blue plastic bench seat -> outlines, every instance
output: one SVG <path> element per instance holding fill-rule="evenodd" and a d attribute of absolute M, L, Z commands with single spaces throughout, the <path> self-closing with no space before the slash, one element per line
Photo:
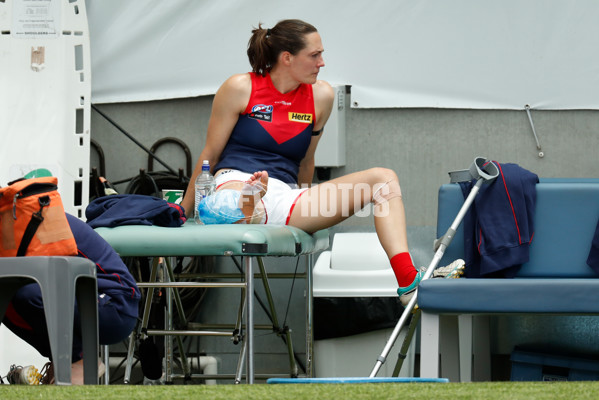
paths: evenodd
<path fill-rule="evenodd" d="M 548 278 L 517 278 L 515 279 L 453 279 L 449 280 L 431 279 L 422 282 L 418 290 L 418 301 L 419 307 L 429 313 L 440 314 L 491 314 L 500 313 L 521 314 L 525 313 L 546 314 L 599 314 L 599 279 L 587 278 L 567 279 L 567 280 Z"/>
<path fill-rule="evenodd" d="M 422 312 L 421 337 L 421 377 L 435 377 L 439 376 L 439 342 L 448 338 L 460 340 L 459 368 L 442 368 L 444 374 L 459 369 L 459 379 L 466 382 L 471 379 L 473 315 L 510 314 L 542 314 L 599 315 L 599 277 L 586 263 L 599 218 L 599 179 L 572 179 L 562 178 L 542 180 L 536 185 L 537 199 L 534 221 L 535 233 L 530 249 L 530 260 L 522 266 L 515 279 L 464 279 L 450 280 L 434 279 L 423 281 L 418 288 L 418 304 Z M 442 185 L 439 191 L 437 233 L 439 237 L 445 233 L 455 218 L 465 199 L 458 184 Z M 439 264 L 444 265 L 457 258 L 464 258 L 463 229 L 461 225 Z M 441 316 L 458 316 L 459 323 L 458 334 L 448 331 L 453 330 L 450 322 L 440 320 Z M 450 350 L 456 351 L 457 345 L 452 342 Z"/>
<path fill-rule="evenodd" d="M 518 277 L 563 277 L 567 278 L 580 277 L 598 277 L 586 264 L 591 242 L 599 217 L 599 180 L 581 181 L 575 178 L 571 183 L 567 179 L 555 180 L 543 180 L 537 186 L 537 200 L 535 218 L 535 233 L 530 249 L 530 261 L 524 264 L 518 273 Z M 442 236 L 455 218 L 464 200 L 459 184 L 445 184 L 439 188 L 438 203 L 437 236 Z M 457 258 L 464 258 L 463 226 L 460 225 L 452 242 L 446 251 L 439 265 L 445 265 Z"/>

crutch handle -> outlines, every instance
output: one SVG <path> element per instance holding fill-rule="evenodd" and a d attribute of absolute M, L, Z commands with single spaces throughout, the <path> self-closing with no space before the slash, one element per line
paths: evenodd
<path fill-rule="evenodd" d="M 499 175 L 499 171 L 495 163 L 491 160 L 487 161 L 485 157 L 477 157 L 471 165 L 469 169 L 449 172 L 450 178 L 450 183 L 456 183 L 468 181 L 473 179 L 477 180 L 482 179 L 486 183 L 490 183 Z"/>

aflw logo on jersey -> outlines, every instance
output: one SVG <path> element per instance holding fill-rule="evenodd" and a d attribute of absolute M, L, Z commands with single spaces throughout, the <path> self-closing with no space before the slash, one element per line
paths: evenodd
<path fill-rule="evenodd" d="M 306 123 L 312 123 L 313 115 L 311 114 L 298 113 L 294 112 L 290 112 L 288 113 L 289 117 L 289 120 L 292 121 Z"/>
<path fill-rule="evenodd" d="M 248 116 L 253 119 L 259 120 L 267 122 L 272 122 L 273 106 L 269 105 L 258 104 L 253 106 Z"/>

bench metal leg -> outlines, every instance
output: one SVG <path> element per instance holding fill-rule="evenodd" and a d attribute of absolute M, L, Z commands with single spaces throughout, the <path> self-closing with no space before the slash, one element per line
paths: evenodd
<path fill-rule="evenodd" d="M 430 378 L 438 378 L 442 375 L 451 381 L 456 382 L 460 380 L 459 373 L 459 353 L 457 343 L 457 322 L 454 317 L 431 314 L 421 311 L 421 377 Z"/>
<path fill-rule="evenodd" d="M 457 346 L 457 323 L 456 318 L 427 313 L 422 310 L 421 317 L 421 377 L 430 378 L 439 378 L 441 375 L 453 382 L 459 381 L 459 354 Z M 439 360 L 441 359 L 441 369 Z"/>
<path fill-rule="evenodd" d="M 455 382 L 491 381 L 488 316 L 481 316 L 465 315 L 453 316 L 429 314 L 422 312 L 421 335 L 421 377 L 440 377 L 440 374 Z M 439 353 L 441 357 L 441 368 L 439 371 Z M 459 348 L 459 355 L 455 354 Z M 455 373 L 459 370 L 459 376 Z"/>
<path fill-rule="evenodd" d="M 421 355 L 420 376 L 424 378 L 439 378 L 439 333 L 440 319 L 438 315 L 422 312 L 421 317 Z"/>
<path fill-rule="evenodd" d="M 489 327 L 489 317 L 484 315 L 477 315 L 466 314 L 457 316 L 458 322 L 459 362 L 460 382 L 487 381 L 491 381 Z M 441 331 L 443 336 L 447 328 L 442 327 Z M 455 346 L 455 343 L 449 345 Z"/>
<path fill-rule="evenodd" d="M 459 352 L 458 341 L 458 322 L 456 316 L 440 315 L 440 322 L 439 334 L 440 344 L 441 366 L 440 376 L 448 379 L 452 382 L 459 382 L 460 380 Z"/>
<path fill-rule="evenodd" d="M 473 379 L 476 381 L 491 381 L 491 364 L 490 341 L 489 328 L 490 316 L 486 315 L 476 315 L 473 319 L 472 330 L 471 328 L 472 336 L 473 367 Z"/>
<path fill-rule="evenodd" d="M 472 382 L 472 331 L 473 315 L 468 314 L 458 316 L 459 346 L 459 360 L 460 382 Z"/>
<path fill-rule="evenodd" d="M 104 382 L 102 383 L 105 385 L 109 385 L 110 383 L 110 361 L 109 346 L 104 344 L 101 348 L 103 362 L 105 365 L 105 372 L 103 378 Z"/>

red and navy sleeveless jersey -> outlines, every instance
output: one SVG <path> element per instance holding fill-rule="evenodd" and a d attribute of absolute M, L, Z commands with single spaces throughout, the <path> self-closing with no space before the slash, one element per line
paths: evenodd
<path fill-rule="evenodd" d="M 240 116 L 214 170 L 225 169 L 235 169 L 249 173 L 266 170 L 269 176 L 291 184 L 296 184 L 300 162 L 305 156 L 311 140 L 313 127 L 315 122 L 315 112 L 312 85 L 302 84 L 292 92 L 282 94 L 274 86 L 268 73 L 265 77 L 250 72 L 252 87 L 250 99 L 245 111 Z"/>

